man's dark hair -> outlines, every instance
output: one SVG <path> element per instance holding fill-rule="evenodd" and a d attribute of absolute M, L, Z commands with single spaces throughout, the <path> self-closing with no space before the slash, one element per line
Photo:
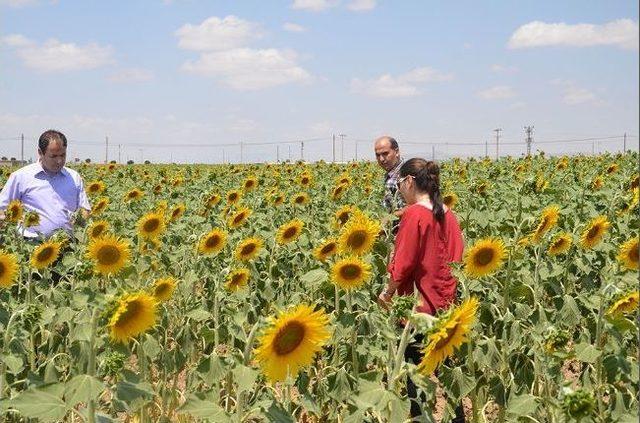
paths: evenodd
<path fill-rule="evenodd" d="M 399 146 L 397 141 L 396 139 L 392 137 L 389 137 L 387 138 L 389 142 L 392 149 L 397 151 L 398 149 L 399 151 Z"/>
<path fill-rule="evenodd" d="M 55 130 L 46 130 L 40 137 L 38 141 L 38 146 L 41 153 L 44 154 L 46 151 L 49 144 L 53 141 L 62 142 L 63 146 L 67 148 L 67 140 L 64 134 L 59 131 Z"/>

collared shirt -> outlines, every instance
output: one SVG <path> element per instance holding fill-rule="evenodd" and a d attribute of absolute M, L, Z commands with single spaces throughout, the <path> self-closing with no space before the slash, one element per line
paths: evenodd
<path fill-rule="evenodd" d="M 397 188 L 397 182 L 399 178 L 399 171 L 405 160 L 400 159 L 397 165 L 387 173 L 385 175 L 384 181 L 385 187 L 382 205 L 390 212 L 403 208 L 405 203 Z"/>
<path fill-rule="evenodd" d="M 65 167 L 55 175 L 45 171 L 39 161 L 13 172 L 0 192 L 0 210 L 5 210 L 10 202 L 17 199 L 23 203 L 25 211 L 33 211 L 39 214 L 40 220 L 40 225 L 28 228 L 20 228 L 26 238 L 36 237 L 40 235 L 48 236 L 57 229 L 63 229 L 72 234 L 71 216 L 79 208 L 90 210 L 90 205 L 84 187 L 82 179 L 76 171 Z"/>

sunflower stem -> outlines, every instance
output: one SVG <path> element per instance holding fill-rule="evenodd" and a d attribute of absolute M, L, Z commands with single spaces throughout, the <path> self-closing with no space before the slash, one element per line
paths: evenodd
<path fill-rule="evenodd" d="M 407 347 L 410 341 L 413 337 L 412 328 L 412 323 L 408 320 L 403 330 L 395 357 L 394 362 L 393 369 L 389 378 L 389 386 L 392 390 L 396 384 L 396 380 L 399 376 L 400 372 L 404 359 L 404 354 Z"/>
<path fill-rule="evenodd" d="M 96 350 L 95 346 L 96 340 L 96 331 L 97 323 L 99 312 L 97 308 L 95 308 L 92 313 L 90 324 L 91 326 L 91 330 L 89 342 L 89 355 L 87 369 L 87 374 L 92 377 L 94 377 L 96 372 L 95 357 L 96 359 Z M 95 423 L 95 401 L 92 397 L 88 404 L 88 423 Z"/>
<path fill-rule="evenodd" d="M 357 321 L 356 314 L 354 308 L 352 296 L 352 291 L 347 292 L 347 299 L 348 307 L 352 316 L 354 320 L 353 325 L 351 336 L 351 346 L 352 366 L 354 374 L 357 380 L 359 376 L 359 368 L 357 352 Z"/>
<path fill-rule="evenodd" d="M 138 341 L 136 347 L 136 351 L 138 363 L 138 367 L 140 372 L 141 380 L 146 380 L 146 365 L 144 353 L 141 341 Z M 140 409 L 140 423 L 147 423 L 148 421 L 145 405 L 143 404 Z"/>

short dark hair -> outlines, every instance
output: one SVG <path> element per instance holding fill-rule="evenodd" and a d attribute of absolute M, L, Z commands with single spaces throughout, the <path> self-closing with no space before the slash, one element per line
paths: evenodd
<path fill-rule="evenodd" d="M 39 149 L 41 153 L 45 153 L 49 144 L 53 141 L 62 142 L 63 146 L 67 148 L 67 140 L 65 136 L 62 132 L 55 130 L 47 130 L 39 137 L 38 144 Z"/>
<path fill-rule="evenodd" d="M 397 141 L 395 138 L 391 137 L 386 137 L 386 138 L 389 142 L 392 149 L 397 151 L 398 149 L 399 151 L 399 146 Z"/>

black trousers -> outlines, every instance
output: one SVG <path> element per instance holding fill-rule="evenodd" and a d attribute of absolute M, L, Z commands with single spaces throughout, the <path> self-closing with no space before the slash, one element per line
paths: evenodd
<path fill-rule="evenodd" d="M 417 392 L 417 387 L 410 377 L 407 377 L 407 394 L 410 401 L 410 410 L 411 416 L 414 422 L 420 422 L 416 418 L 422 416 L 422 405 L 426 403 L 426 396 L 424 392 L 421 392 L 419 398 Z M 417 333 L 415 341 L 408 344 L 404 354 L 405 361 L 418 365 L 422 359 L 422 343 L 424 339 L 424 335 Z M 461 403 L 455 408 L 455 416 L 452 420 L 452 423 L 465 423 L 464 409 Z"/>

